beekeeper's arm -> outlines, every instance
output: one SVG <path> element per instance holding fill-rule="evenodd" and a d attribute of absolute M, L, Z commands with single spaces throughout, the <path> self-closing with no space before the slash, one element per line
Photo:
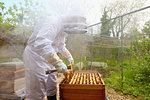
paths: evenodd
<path fill-rule="evenodd" d="M 52 43 L 55 38 L 57 34 L 56 33 L 57 29 L 56 31 L 56 26 L 52 25 L 48 25 L 50 26 L 42 26 L 40 27 L 44 27 L 39 30 L 39 31 L 35 41 L 34 46 L 36 49 L 38 54 L 47 60 L 48 62 L 54 66 L 55 66 L 58 71 L 59 72 L 66 73 L 67 71 L 67 67 L 58 56 L 52 46 Z"/>
<path fill-rule="evenodd" d="M 61 44 L 59 49 L 59 53 L 64 57 L 70 62 L 73 64 L 74 64 L 74 60 L 71 54 L 67 48 L 66 47 L 65 41 L 66 37 L 67 36 L 62 36 Z M 62 35 L 64 35 L 63 33 Z"/>
<path fill-rule="evenodd" d="M 73 64 L 74 64 L 74 60 L 71 54 L 68 50 L 69 49 L 66 49 L 62 51 L 61 54 L 63 56 L 70 62 Z"/>

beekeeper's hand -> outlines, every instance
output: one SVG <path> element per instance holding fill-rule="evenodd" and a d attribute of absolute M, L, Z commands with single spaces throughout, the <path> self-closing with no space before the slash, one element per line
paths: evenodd
<path fill-rule="evenodd" d="M 57 64 L 56 63 L 56 68 L 58 72 L 62 73 L 66 73 L 67 71 L 67 67 L 62 61 L 60 62 Z"/>
<path fill-rule="evenodd" d="M 74 61 L 73 57 L 69 57 L 67 60 L 74 65 Z"/>
<path fill-rule="evenodd" d="M 61 73 L 66 73 L 67 71 L 67 67 L 63 62 L 58 56 L 56 52 L 53 53 L 46 57 L 45 58 L 49 63 L 56 67 L 57 71 Z"/>

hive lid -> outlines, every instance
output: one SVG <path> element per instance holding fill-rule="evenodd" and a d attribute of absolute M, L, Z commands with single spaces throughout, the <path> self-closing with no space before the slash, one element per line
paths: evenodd
<path fill-rule="evenodd" d="M 24 67 L 23 66 L 23 62 L 7 62 L 3 63 L 0 63 L 0 70 L 8 70 L 15 71 L 19 69 L 23 69 Z"/>

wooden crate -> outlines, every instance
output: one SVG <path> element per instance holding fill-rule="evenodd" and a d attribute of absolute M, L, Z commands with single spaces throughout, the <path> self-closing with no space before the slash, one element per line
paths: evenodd
<path fill-rule="evenodd" d="M 92 84 L 94 85 L 90 84 L 69 84 L 65 83 L 65 79 L 59 84 L 60 100 L 106 100 L 105 93 L 105 85 L 101 77 L 101 80 L 102 84 Z M 96 71 L 80 71 L 80 73 L 85 72 L 83 73 L 87 72 L 91 72 L 90 73 L 94 72 L 95 73 L 99 73 Z"/>
<path fill-rule="evenodd" d="M 9 62 L 7 63 L 0 63 L 0 94 L 18 94 L 24 91 L 25 87 L 25 74 L 23 64 L 22 62 Z"/>

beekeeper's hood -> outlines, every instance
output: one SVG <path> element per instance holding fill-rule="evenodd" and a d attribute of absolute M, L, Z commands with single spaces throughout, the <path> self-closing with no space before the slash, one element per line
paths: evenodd
<path fill-rule="evenodd" d="M 87 27 L 85 13 L 81 8 L 82 7 L 73 7 L 69 9 L 67 13 L 63 16 L 62 17 L 62 26 L 63 24 L 64 32 L 65 32 L 69 34 L 83 34 L 87 32 Z"/>

